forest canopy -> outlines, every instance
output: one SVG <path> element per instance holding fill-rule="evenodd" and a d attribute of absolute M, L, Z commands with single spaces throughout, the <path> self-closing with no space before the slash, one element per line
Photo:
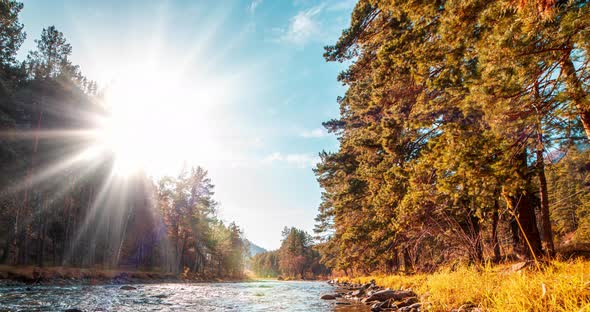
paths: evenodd
<path fill-rule="evenodd" d="M 588 139 L 590 135 L 590 107 L 588 58 L 590 11 L 587 1 L 393 1 L 359 0 L 353 12 L 350 25 L 335 44 L 325 48 L 324 58 L 330 62 L 345 62 L 350 65 L 337 78 L 348 89 L 339 100 L 340 118 L 324 122 L 326 129 L 338 137 L 340 148 L 335 152 L 323 152 L 315 172 L 323 191 L 316 229 L 323 241 L 320 246 L 323 264 L 347 273 L 360 273 L 429 270 L 454 261 L 480 262 L 506 259 L 552 257 L 564 246 L 588 242 L 590 161 L 588 157 Z"/>
<path fill-rule="evenodd" d="M 252 271 L 258 276 L 263 278 L 274 277 L 278 277 L 286 279 L 313 279 L 330 276 L 331 271 L 320 263 L 320 254 L 314 245 L 314 241 L 311 235 L 302 230 L 292 227 L 291 228 L 285 227 L 282 233 L 283 240 L 278 250 L 256 254 L 251 260 Z"/>

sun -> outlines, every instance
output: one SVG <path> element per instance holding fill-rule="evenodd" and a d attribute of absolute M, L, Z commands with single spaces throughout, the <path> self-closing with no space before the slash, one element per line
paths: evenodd
<path fill-rule="evenodd" d="M 114 155 L 114 172 L 119 175 L 131 175 L 143 170 L 158 175 L 170 173 L 192 158 L 204 157 L 210 149 L 204 148 L 206 144 L 211 144 L 209 134 L 212 128 L 210 123 L 216 118 L 209 115 L 208 107 L 219 100 L 206 91 L 212 88 L 191 84 L 179 74 L 148 66 L 138 66 L 128 70 L 128 74 L 119 75 L 105 90 L 104 101 L 109 111 L 109 115 L 102 123 L 100 144 Z"/>

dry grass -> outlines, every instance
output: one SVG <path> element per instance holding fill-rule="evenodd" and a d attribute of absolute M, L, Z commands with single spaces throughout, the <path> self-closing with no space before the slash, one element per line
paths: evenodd
<path fill-rule="evenodd" d="M 466 304 L 473 304 L 484 311 L 590 311 L 590 262 L 582 260 L 572 261 L 553 261 L 539 269 L 534 267 L 517 271 L 510 271 L 510 265 L 477 267 L 460 267 L 454 270 L 444 269 L 432 274 L 376 276 L 357 277 L 347 279 L 354 282 L 366 283 L 375 278 L 377 285 L 394 289 L 405 288 L 411 288 L 421 296 L 421 300 L 430 304 L 430 311 L 449 311 L 454 308 L 458 308 Z"/>

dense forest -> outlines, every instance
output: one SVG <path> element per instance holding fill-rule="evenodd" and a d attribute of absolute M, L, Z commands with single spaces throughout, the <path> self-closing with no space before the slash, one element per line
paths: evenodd
<path fill-rule="evenodd" d="M 337 135 L 341 146 L 337 152 L 324 152 L 315 171 L 323 192 L 316 230 L 321 241 L 322 264 L 348 274 L 391 273 L 398 271 L 429 271 L 444 264 L 460 261 L 475 263 L 519 258 L 530 259 L 550 258 L 567 248 L 584 246 L 590 237 L 590 152 L 587 147 L 590 134 L 590 72 L 588 67 L 590 46 L 590 5 L 584 0 L 560 1 L 469 0 L 465 1 L 395 1 L 359 0 L 353 12 L 350 25 L 334 45 L 326 47 L 324 57 L 328 62 L 341 62 L 349 66 L 337 78 L 348 90 L 339 100 L 340 118 L 323 123 L 328 131 Z"/>
<path fill-rule="evenodd" d="M 313 237 L 304 231 L 293 227 L 291 228 L 285 227 L 282 233 L 283 239 L 279 250 L 265 252 L 257 254 L 251 259 L 251 266 L 254 273 L 260 277 L 278 277 L 286 279 L 312 279 L 329 276 L 331 272 L 327 267 L 320 263 L 320 253 L 315 249 Z"/>
<path fill-rule="evenodd" d="M 155 180 L 143 173 L 122 177 L 114 173 L 114 155 L 108 151 L 94 149 L 98 122 L 110 113 L 102 101 L 103 93 L 94 82 L 84 77 L 79 68 L 70 61 L 72 49 L 61 32 L 52 26 L 44 28 L 34 51 L 30 51 L 24 61 L 17 60 L 17 53 L 26 36 L 18 16 L 24 4 L 12 0 L 0 2 L 0 207 L 0 263 L 15 265 L 66 266 L 114 269 L 125 268 L 213 276 L 242 276 L 245 247 L 241 231 L 235 224 L 224 224 L 216 215 L 217 204 L 213 198 L 213 185 L 205 169 L 186 167 L 175 177 L 162 177 Z"/>

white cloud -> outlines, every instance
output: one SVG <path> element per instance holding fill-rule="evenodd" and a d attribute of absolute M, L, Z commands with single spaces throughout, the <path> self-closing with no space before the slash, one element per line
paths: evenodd
<path fill-rule="evenodd" d="M 320 36 L 321 34 L 321 26 L 317 18 L 323 8 L 323 5 L 318 5 L 307 10 L 298 12 L 293 18 L 291 18 L 289 26 L 287 30 L 281 29 L 281 34 L 280 41 L 282 41 L 298 45 L 304 45 L 308 42 Z"/>
<path fill-rule="evenodd" d="M 263 0 L 253 0 L 250 4 L 248 8 L 250 12 L 250 13 L 254 13 L 256 10 L 258 6 L 262 4 Z"/>
<path fill-rule="evenodd" d="M 321 128 L 314 128 L 316 129 L 309 130 L 305 130 L 300 133 L 300 136 L 306 138 L 318 138 L 325 137 L 329 135 L 327 131 L 325 129 Z"/>
<path fill-rule="evenodd" d="M 275 162 L 280 162 L 300 168 L 305 168 L 314 167 L 320 160 L 319 156 L 311 154 L 298 153 L 288 154 L 283 154 L 279 152 L 275 152 L 271 154 L 264 158 L 264 162 L 270 163 Z"/>

